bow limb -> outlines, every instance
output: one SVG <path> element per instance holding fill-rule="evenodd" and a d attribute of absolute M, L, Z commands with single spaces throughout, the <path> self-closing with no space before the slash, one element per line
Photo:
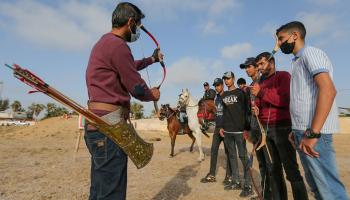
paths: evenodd
<path fill-rule="evenodd" d="M 250 176 L 252 181 L 253 187 L 259 199 L 259 200 L 263 200 L 263 197 L 258 187 L 257 188 L 257 184 L 253 176 L 253 155 L 255 154 L 257 145 L 259 144 L 257 142 L 254 146 L 253 144 L 253 148 L 248 159 L 249 160 L 248 164 L 247 168 L 248 167 L 249 176 Z"/>
<path fill-rule="evenodd" d="M 157 47 L 159 50 L 160 48 L 160 46 L 158 42 L 152 34 L 142 25 L 140 27 L 153 41 Z M 155 88 L 159 89 L 160 89 L 160 88 L 164 81 L 166 77 L 166 67 L 163 60 L 161 59 L 163 58 L 158 58 L 160 59 L 159 61 L 163 69 L 163 77 L 161 83 Z M 159 113 L 159 109 L 157 103 L 157 101 L 154 101 L 154 105 L 155 111 L 156 111 L 158 115 Z"/>
<path fill-rule="evenodd" d="M 164 81 L 166 77 L 166 67 L 164 61 L 163 62 L 162 58 L 158 58 L 160 59 L 159 62 L 161 65 L 163 69 L 163 77 L 161 82 L 157 87 L 157 89 L 161 89 L 160 88 Z M 142 25 L 140 27 L 153 41 L 157 47 L 158 48 L 160 49 L 160 46 L 158 42 L 152 34 Z"/>

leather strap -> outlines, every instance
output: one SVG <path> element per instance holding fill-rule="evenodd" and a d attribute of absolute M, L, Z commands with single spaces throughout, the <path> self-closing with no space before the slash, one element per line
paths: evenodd
<path fill-rule="evenodd" d="M 112 112 L 122 108 L 121 106 L 111 104 L 100 102 L 88 102 L 88 109 L 91 110 L 100 110 Z"/>

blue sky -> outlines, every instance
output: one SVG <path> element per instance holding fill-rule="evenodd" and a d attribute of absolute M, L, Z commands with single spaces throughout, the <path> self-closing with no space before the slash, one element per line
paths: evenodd
<path fill-rule="evenodd" d="M 281 25 L 293 20 L 300 20 L 307 26 L 307 44 L 323 49 L 329 55 L 334 67 L 334 81 L 338 90 L 337 102 L 339 106 L 345 106 L 350 107 L 350 90 L 349 79 L 350 69 L 347 65 L 350 54 L 349 48 L 350 42 L 350 14 L 348 10 L 350 2 L 346 0 L 299 0 L 277 1 L 267 0 L 263 1 L 241 0 L 142 0 L 144 1 L 130 1 L 135 4 L 145 13 L 146 17 L 143 22 L 147 29 L 157 38 L 165 55 L 165 62 L 167 66 L 168 75 L 161 89 L 161 96 L 160 103 L 169 103 L 174 105 L 182 88 L 188 88 L 196 98 L 202 97 L 203 90 L 202 83 L 207 80 L 210 84 L 216 77 L 221 77 L 225 71 L 233 71 L 237 77 L 243 77 L 249 80 L 244 72 L 237 67 L 248 57 L 254 56 L 263 51 L 271 51 L 274 45 L 273 32 Z M 85 104 L 87 100 L 87 95 L 85 83 L 85 71 L 91 48 L 102 34 L 110 31 L 110 21 L 112 12 L 119 1 L 105 0 L 101 1 L 83 0 L 62 0 L 58 1 L 32 0 L 1 0 L 0 5 L 0 63 L 16 63 L 30 70 L 40 76 L 48 83 L 81 104 Z M 12 77 L 11 72 L 4 67 L 0 67 L 0 81 L 4 82 L 2 96 L 11 100 L 19 100 L 26 106 L 33 102 L 44 103 L 54 101 L 44 95 L 40 94 L 26 94 L 29 88 Z M 143 33 L 140 40 L 130 45 L 136 58 L 150 55 L 153 51 L 155 44 Z M 162 71 L 159 64 L 152 64 L 148 70 L 151 86 L 157 85 L 162 77 Z M 276 57 L 278 70 L 289 70 L 291 57 L 279 52 Z M 153 103 L 144 103 L 147 114 L 153 107 Z M 148 84 L 148 81 L 145 69 L 141 74 Z"/>

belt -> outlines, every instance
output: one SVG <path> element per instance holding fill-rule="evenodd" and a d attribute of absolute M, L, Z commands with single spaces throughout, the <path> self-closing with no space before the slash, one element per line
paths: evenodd
<path fill-rule="evenodd" d="M 100 102 L 88 102 L 88 109 L 91 110 L 100 110 L 112 112 L 117 110 L 123 108 L 123 107 L 116 105 Z"/>
<path fill-rule="evenodd" d="M 88 102 L 88 109 L 91 110 L 100 110 L 102 111 L 113 112 L 121 109 L 120 115 L 123 116 L 120 118 L 128 119 L 129 117 L 129 109 L 126 108 L 118 105 L 108 104 L 110 103 L 96 102 Z M 87 130 L 90 131 L 96 131 L 97 129 L 97 128 L 90 124 L 87 124 Z"/>

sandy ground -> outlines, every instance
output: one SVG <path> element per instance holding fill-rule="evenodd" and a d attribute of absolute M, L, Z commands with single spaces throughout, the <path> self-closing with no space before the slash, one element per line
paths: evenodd
<path fill-rule="evenodd" d="M 90 168 L 90 157 L 82 139 L 78 153 L 74 153 L 74 146 L 78 134 L 76 118 L 67 120 L 55 118 L 40 122 L 30 127 L 0 127 L 0 200 L 53 199 L 88 199 Z M 218 162 L 217 178 L 218 182 L 207 184 L 200 183 L 200 179 L 206 175 L 209 169 L 211 139 L 203 138 L 203 144 L 207 159 L 201 163 L 197 162 L 198 153 L 197 149 L 193 154 L 189 152 L 190 139 L 186 136 L 178 136 L 175 151 L 177 155 L 173 158 L 169 158 L 170 146 L 170 140 L 165 131 L 139 131 L 141 136 L 147 140 L 152 140 L 159 137 L 161 141 L 154 142 L 155 148 L 154 156 L 150 164 L 141 170 L 137 170 L 131 162 L 129 162 L 127 200 L 145 200 L 149 199 L 158 200 L 195 200 L 199 199 L 214 200 L 230 200 L 239 199 L 239 191 L 224 191 L 222 183 L 225 171 L 224 167 L 226 162 L 223 155 L 223 149 L 220 149 L 220 154 Z M 350 185 L 350 156 L 349 152 L 350 130 L 350 119 L 341 119 L 342 134 L 335 136 L 335 146 L 340 175 L 349 192 Z M 254 176 L 258 181 L 257 163 L 255 160 L 254 169 Z"/>

